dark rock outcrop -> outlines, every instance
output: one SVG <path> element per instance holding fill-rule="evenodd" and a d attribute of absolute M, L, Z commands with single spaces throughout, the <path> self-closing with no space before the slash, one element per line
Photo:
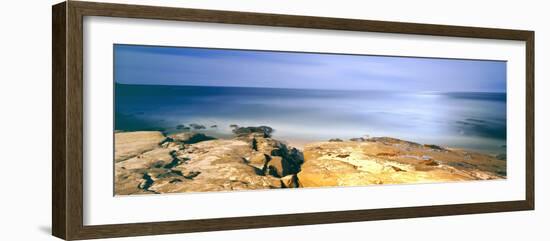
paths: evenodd
<path fill-rule="evenodd" d="M 445 151 L 445 148 L 442 147 L 437 145 L 431 144 L 424 144 L 423 146 L 427 148 L 428 148 L 439 151 Z"/>
<path fill-rule="evenodd" d="M 366 141 L 371 142 L 376 142 L 381 143 L 385 145 L 391 145 L 409 147 L 418 148 L 422 146 L 421 144 L 413 142 L 390 137 L 373 137 L 366 139 Z"/>
<path fill-rule="evenodd" d="M 205 126 L 200 124 L 193 123 L 188 125 L 193 129 L 197 130 L 206 129 L 206 127 Z"/>
<path fill-rule="evenodd" d="M 271 137 L 272 132 L 273 134 L 274 129 L 268 126 L 260 126 L 256 127 L 235 127 L 232 131 L 235 135 L 240 136 L 247 136 L 254 133 L 261 134 L 266 138 Z"/>
<path fill-rule="evenodd" d="M 301 152 L 295 148 L 289 147 L 281 142 L 271 138 L 265 137 L 264 133 L 254 133 L 240 139 L 247 140 L 253 149 L 264 154 L 266 163 L 264 170 L 273 175 L 280 177 L 292 174 L 296 174 L 300 171 L 300 167 L 303 162 L 303 156 Z"/>
<path fill-rule="evenodd" d="M 188 128 L 186 129 L 190 129 L 183 124 L 180 124 L 176 126 L 177 131 L 178 130 L 182 130 Z"/>
<path fill-rule="evenodd" d="M 185 133 L 181 133 L 170 135 L 169 138 L 174 142 L 185 144 L 192 144 L 197 143 L 202 141 L 215 140 L 216 138 L 209 136 L 206 135 L 202 133 L 188 132 L 183 132 Z"/>

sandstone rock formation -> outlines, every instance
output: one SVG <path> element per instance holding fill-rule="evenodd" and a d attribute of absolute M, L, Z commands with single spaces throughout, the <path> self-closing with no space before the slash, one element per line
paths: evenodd
<path fill-rule="evenodd" d="M 506 176 L 506 162 L 491 156 L 462 150 L 447 149 L 434 145 L 424 145 L 392 138 L 383 137 L 381 138 L 357 139 L 345 142 L 327 142 L 313 143 L 306 146 L 304 152 L 305 161 L 297 175 L 300 187 L 341 186 L 358 186 L 380 184 L 422 183 L 476 180 L 501 179 Z"/>
<path fill-rule="evenodd" d="M 291 148 L 280 142 L 265 136 L 263 130 L 259 132 L 252 132 L 248 135 L 241 135 L 237 138 L 229 140 L 214 140 L 201 134 L 184 133 L 176 135 L 171 135 L 153 149 L 119 162 L 115 163 L 115 195 L 162 193 L 195 192 L 241 190 L 246 190 L 276 188 L 289 188 L 298 187 L 296 175 L 303 160 L 298 150 Z M 126 140 L 120 140 L 116 143 L 122 143 Z M 116 136 L 122 139 L 127 136 Z"/>
<path fill-rule="evenodd" d="M 353 138 L 349 141 L 334 139 L 324 142 L 311 143 L 305 146 L 303 152 L 271 138 L 272 128 L 264 126 L 258 127 L 235 127 L 233 131 L 235 136 L 229 139 L 216 139 L 201 133 L 186 132 L 165 136 L 159 132 L 125 132 L 115 133 L 115 195 L 219 191 L 309 187 L 356 186 L 389 184 L 442 182 L 497 179 L 506 178 L 506 161 L 501 156 L 495 157 L 483 154 L 428 144 L 422 144 L 386 137 L 369 137 Z"/>
<path fill-rule="evenodd" d="M 188 132 L 185 132 L 181 133 L 170 135 L 166 141 L 167 143 L 172 142 L 174 142 L 184 144 L 192 144 L 208 140 L 212 140 L 216 139 L 216 138 L 208 136 L 202 133 Z"/>
<path fill-rule="evenodd" d="M 139 131 L 135 132 L 119 132 L 115 133 L 115 162 L 121 161 L 153 149 L 157 147 L 159 143 L 165 139 L 164 135 L 160 132 L 156 131 Z"/>

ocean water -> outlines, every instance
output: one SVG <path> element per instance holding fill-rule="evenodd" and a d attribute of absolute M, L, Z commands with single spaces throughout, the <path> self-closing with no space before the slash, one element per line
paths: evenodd
<path fill-rule="evenodd" d="M 506 153 L 506 93 L 454 92 L 450 93 L 328 90 L 225 87 L 133 85 L 115 84 L 115 129 L 128 131 L 139 130 L 162 130 L 169 133 L 177 132 L 176 126 L 182 124 L 187 126 L 192 123 L 200 124 L 207 127 L 204 132 L 219 137 L 231 136 L 230 125 L 249 126 L 267 125 L 275 129 L 274 138 L 293 143 L 302 143 L 327 140 L 333 138 L 346 139 L 365 136 L 388 136 L 426 144 L 434 144 L 495 154 Z"/>

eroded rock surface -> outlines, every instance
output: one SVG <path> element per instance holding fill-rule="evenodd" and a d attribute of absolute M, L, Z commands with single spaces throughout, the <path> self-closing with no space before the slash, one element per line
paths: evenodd
<path fill-rule="evenodd" d="M 157 147 L 159 143 L 165 139 L 164 135 L 160 132 L 156 131 L 139 131 L 135 132 L 119 132 L 115 133 L 115 162 L 127 159 L 153 149 Z"/>
<path fill-rule="evenodd" d="M 116 180 L 115 191 L 116 195 L 159 193 L 195 192 L 263 189 L 276 188 L 286 188 L 299 187 L 296 176 L 304 159 L 299 151 L 271 138 L 265 136 L 262 129 L 260 133 L 252 132 L 248 135 L 240 135 L 236 139 L 224 140 L 214 140 L 200 136 L 200 140 L 188 141 L 194 139 L 197 135 L 173 135 L 158 144 L 154 149 L 115 163 L 115 176 Z"/>
<path fill-rule="evenodd" d="M 503 179 L 506 174 L 506 162 L 488 155 L 444 148 L 434 145 L 424 145 L 392 138 L 383 137 L 341 142 L 325 142 L 313 143 L 306 146 L 304 152 L 305 161 L 298 175 L 299 185 L 303 187 L 336 186 L 358 186 L 380 184 L 422 183 L 498 179 Z"/>
<path fill-rule="evenodd" d="M 216 138 L 208 136 L 202 133 L 188 132 L 184 132 L 182 133 L 174 134 L 169 136 L 166 141 L 167 143 L 171 142 L 187 144 L 192 144 L 208 140 L 212 140 L 216 139 Z"/>
<path fill-rule="evenodd" d="M 124 132 L 115 134 L 115 195 L 245 190 L 283 188 L 347 186 L 357 186 L 387 184 L 442 182 L 476 180 L 501 179 L 506 177 L 506 163 L 505 158 L 427 144 L 422 144 L 386 137 L 368 137 L 354 138 L 348 141 L 333 139 L 326 142 L 309 143 L 302 151 L 271 138 L 271 127 L 234 127 L 234 137 L 230 139 L 216 139 L 200 133 L 187 132 L 165 136 L 159 132 Z"/>

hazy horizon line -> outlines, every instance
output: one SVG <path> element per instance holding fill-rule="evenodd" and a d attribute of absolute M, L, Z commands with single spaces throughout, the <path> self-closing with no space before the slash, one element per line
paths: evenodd
<path fill-rule="evenodd" d="M 268 87 L 246 86 L 227 86 L 205 85 L 188 85 L 154 84 L 146 84 L 120 83 L 115 81 L 114 84 L 122 85 L 141 86 L 159 86 L 182 87 L 209 87 L 213 88 L 217 87 L 222 88 L 243 88 L 266 89 L 272 89 L 295 90 L 310 90 L 333 91 L 376 91 L 385 92 L 383 91 L 392 92 L 414 92 L 437 93 L 503 93 L 503 94 L 507 93 L 506 90 L 502 91 L 463 91 L 465 90 L 457 91 L 448 91 L 430 90 L 408 91 L 402 90 L 380 89 L 334 89 L 312 88 L 295 88 L 273 87 Z"/>

